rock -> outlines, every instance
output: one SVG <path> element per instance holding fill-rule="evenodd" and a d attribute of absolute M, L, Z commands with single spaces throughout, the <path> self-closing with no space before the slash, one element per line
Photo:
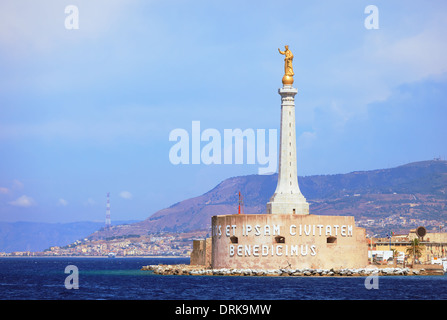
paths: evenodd
<path fill-rule="evenodd" d="M 249 269 L 244 269 L 246 270 L 242 270 L 244 271 L 242 272 L 244 276 L 248 276 L 252 275 L 252 271 Z"/>
<path fill-rule="evenodd" d="M 278 270 L 267 270 L 266 273 L 267 276 L 278 276 L 280 271 Z"/>
<path fill-rule="evenodd" d="M 262 270 L 257 270 L 257 275 L 260 276 L 265 275 L 266 271 L 265 273 L 265 270 L 261 269 Z"/>
<path fill-rule="evenodd" d="M 258 276 L 259 270 L 255 269 L 253 269 L 252 272 L 252 274 L 250 275 L 254 276 Z"/>
<path fill-rule="evenodd" d="M 197 276 L 201 275 L 206 276 L 214 275 L 231 276 L 315 276 L 355 276 L 380 275 L 387 276 L 418 275 L 425 274 L 426 270 L 422 269 L 418 270 L 414 269 L 397 267 L 388 267 L 380 269 L 373 266 L 369 266 L 365 268 L 354 268 L 350 269 L 346 268 L 342 269 L 314 269 L 308 268 L 300 269 L 284 268 L 271 270 L 259 269 L 229 269 L 225 268 L 215 269 L 211 269 L 200 266 L 186 265 L 183 264 L 179 265 L 150 265 L 142 266 L 140 270 L 150 271 L 158 275 L 193 275 Z"/>

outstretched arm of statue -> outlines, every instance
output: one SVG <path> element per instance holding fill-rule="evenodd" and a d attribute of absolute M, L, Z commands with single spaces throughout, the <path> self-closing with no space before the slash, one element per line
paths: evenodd
<path fill-rule="evenodd" d="M 278 49 L 279 53 L 283 55 L 285 55 L 285 52 L 280 50 L 278 47 Z"/>

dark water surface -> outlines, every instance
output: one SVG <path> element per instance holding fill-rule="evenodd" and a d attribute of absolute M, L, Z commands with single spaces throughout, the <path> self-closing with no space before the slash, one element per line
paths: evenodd
<path fill-rule="evenodd" d="M 127 300 L 286 300 L 346 300 L 447 300 L 447 276 L 395 276 L 378 278 L 378 289 L 365 289 L 365 277 L 244 277 L 210 276 L 165 276 L 155 275 L 151 272 L 139 270 L 143 265 L 156 264 L 188 264 L 190 259 L 180 258 L 117 258 L 113 259 L 101 258 L 0 258 L 0 300 L 42 299 L 57 300 L 110 300 L 114 299 Z M 79 289 L 66 289 L 65 280 L 69 275 L 64 272 L 68 265 L 75 265 L 79 271 Z"/>

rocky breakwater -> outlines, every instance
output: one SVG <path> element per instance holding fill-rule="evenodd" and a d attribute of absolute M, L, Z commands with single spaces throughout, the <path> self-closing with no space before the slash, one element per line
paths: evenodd
<path fill-rule="evenodd" d="M 372 267 L 353 269 L 277 269 L 273 270 L 259 269 L 228 269 L 224 268 L 220 269 L 211 269 L 200 266 L 188 265 L 149 265 L 147 266 L 143 266 L 141 270 L 151 271 L 156 274 L 163 275 L 182 275 L 205 276 L 293 276 L 324 276 L 328 277 L 335 276 L 368 276 L 372 275 L 385 276 L 400 276 L 423 275 L 429 275 L 430 273 L 423 269 L 397 268 L 376 268 Z"/>

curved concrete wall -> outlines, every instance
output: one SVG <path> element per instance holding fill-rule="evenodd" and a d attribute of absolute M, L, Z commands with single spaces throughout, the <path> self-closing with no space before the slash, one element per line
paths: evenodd
<path fill-rule="evenodd" d="M 364 228 L 355 227 L 354 217 L 348 216 L 289 215 L 256 214 L 258 215 L 225 215 L 212 217 L 212 255 L 211 260 L 212 268 L 250 268 L 254 269 L 303 268 L 322 269 L 339 268 L 358 268 L 367 266 L 367 246 Z"/>

